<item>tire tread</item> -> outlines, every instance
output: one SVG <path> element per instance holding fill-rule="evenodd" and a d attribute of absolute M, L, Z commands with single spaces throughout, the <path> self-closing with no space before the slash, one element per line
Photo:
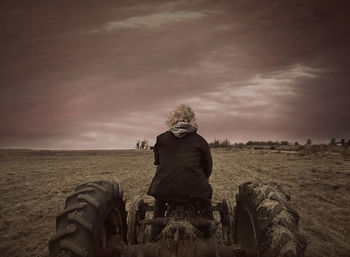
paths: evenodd
<path fill-rule="evenodd" d="M 70 195 L 66 198 L 65 207 L 62 211 L 57 214 L 56 221 L 56 232 L 49 241 L 49 247 L 50 257 L 61 257 L 62 255 L 72 257 L 95 257 L 97 252 L 101 247 L 101 233 L 104 228 L 106 219 L 112 211 L 117 210 L 119 214 L 118 223 L 121 229 L 120 236 L 125 243 L 126 241 L 126 232 L 127 228 L 126 219 L 125 203 L 124 199 L 120 197 L 120 188 L 118 184 L 105 181 L 96 181 L 83 184 L 76 187 L 75 192 Z"/>
<path fill-rule="evenodd" d="M 252 218 L 257 235 L 259 253 L 261 257 L 302 257 L 307 244 L 300 234 L 298 226 L 299 216 L 295 210 L 290 205 L 290 195 L 283 191 L 278 184 L 271 182 L 248 182 L 240 185 L 235 210 L 235 229 L 239 221 L 239 216 L 243 209 L 249 211 Z M 239 235 L 235 234 L 236 242 Z"/>

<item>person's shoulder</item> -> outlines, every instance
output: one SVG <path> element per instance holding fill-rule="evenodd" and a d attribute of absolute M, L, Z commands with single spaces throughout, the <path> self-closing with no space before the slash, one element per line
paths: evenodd
<path fill-rule="evenodd" d="M 208 144 L 205 138 L 201 136 L 201 135 L 197 133 L 193 133 L 193 134 L 197 139 L 199 141 L 202 143 L 207 145 Z"/>
<path fill-rule="evenodd" d="M 170 131 L 166 131 L 162 133 L 157 136 L 157 140 L 160 140 L 169 136 L 171 133 Z"/>

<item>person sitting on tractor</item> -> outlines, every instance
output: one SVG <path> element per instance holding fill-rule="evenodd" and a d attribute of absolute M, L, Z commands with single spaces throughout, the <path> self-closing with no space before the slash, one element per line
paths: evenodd
<path fill-rule="evenodd" d="M 154 153 L 154 163 L 157 167 L 155 175 L 148 189 L 148 194 L 155 198 L 154 211 L 154 218 L 165 216 L 166 206 L 166 202 L 191 201 L 197 201 L 204 216 L 212 218 L 211 206 L 212 190 L 208 180 L 212 172 L 212 156 L 207 141 L 197 133 L 198 126 L 196 122 L 195 114 L 189 106 L 182 104 L 171 113 L 166 122 L 169 130 L 157 136 L 156 143 L 153 149 Z M 153 225 L 151 229 L 151 235 L 153 242 L 161 231 L 161 227 Z"/>

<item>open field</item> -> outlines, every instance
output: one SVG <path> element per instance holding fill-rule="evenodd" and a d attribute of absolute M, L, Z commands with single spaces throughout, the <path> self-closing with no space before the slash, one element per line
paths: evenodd
<path fill-rule="evenodd" d="M 48 255 L 47 243 L 49 238 L 54 234 L 55 226 L 55 214 L 63 209 L 65 199 L 76 186 L 85 182 L 96 180 L 111 180 L 119 182 L 124 190 L 127 201 L 127 209 L 133 200 L 144 195 L 153 176 L 155 171 L 152 152 L 146 150 L 100 151 L 41 151 L 19 150 L 0 150 L 0 257 L 10 256 L 31 257 Z M 234 200 L 240 184 L 258 177 L 279 183 L 292 197 L 292 204 L 300 215 L 300 226 L 309 243 L 306 253 L 307 257 L 319 256 L 350 257 L 350 161 L 343 158 L 340 154 L 328 153 L 301 156 L 297 153 L 245 150 L 231 150 L 215 149 L 212 153 L 214 161 L 214 169 L 210 181 L 214 190 L 214 200 L 219 201 L 223 198 Z"/>

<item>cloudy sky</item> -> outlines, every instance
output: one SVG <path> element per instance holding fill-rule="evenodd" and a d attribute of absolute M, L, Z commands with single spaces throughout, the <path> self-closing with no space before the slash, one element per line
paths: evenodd
<path fill-rule="evenodd" d="M 350 18 L 344 1 L 302 0 L 255 0 L 193 0 L 189 1 L 85 0 L 32 0 L 2 0 L 0 4 L 0 116 L 0 148 L 95 149 L 133 148 L 138 139 L 146 139 L 153 143 L 157 134 L 167 129 L 164 121 L 171 110 L 181 103 L 189 104 L 196 113 L 199 126 L 199 133 L 209 141 L 226 138 L 234 142 L 245 142 L 249 140 L 297 140 L 303 143 L 305 139 L 327 141 L 332 137 L 350 139 L 350 35 Z"/>

